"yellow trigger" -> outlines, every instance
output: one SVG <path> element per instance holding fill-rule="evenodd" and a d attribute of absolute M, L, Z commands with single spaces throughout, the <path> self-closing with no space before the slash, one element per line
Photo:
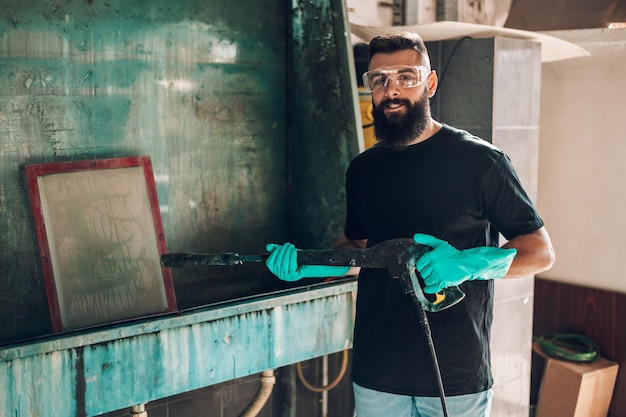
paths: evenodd
<path fill-rule="evenodd" d="M 436 298 L 434 302 L 432 303 L 435 305 L 439 304 L 445 300 L 445 293 L 442 291 L 435 294 Z"/>

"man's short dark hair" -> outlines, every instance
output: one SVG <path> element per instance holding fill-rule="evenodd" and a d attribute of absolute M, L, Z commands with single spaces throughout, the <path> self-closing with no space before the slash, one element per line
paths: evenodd
<path fill-rule="evenodd" d="M 379 53 L 383 53 L 388 54 L 402 50 L 413 49 L 417 51 L 427 59 L 428 57 L 428 53 L 423 40 L 417 33 L 410 31 L 401 31 L 388 34 L 376 36 L 369 43 L 370 52 L 369 57 L 370 61 L 374 54 Z"/>

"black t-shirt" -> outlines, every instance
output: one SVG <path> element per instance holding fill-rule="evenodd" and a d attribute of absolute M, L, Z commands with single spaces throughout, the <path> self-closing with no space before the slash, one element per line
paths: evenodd
<path fill-rule="evenodd" d="M 411 237 L 416 233 L 425 233 L 447 241 L 458 249 L 482 246 L 498 246 L 499 232 L 508 239 L 540 229 L 543 223 L 522 186 L 507 156 L 498 148 L 466 132 L 444 125 L 440 131 L 428 140 L 397 150 L 376 146 L 357 156 L 351 163 L 346 175 L 347 216 L 345 230 L 346 236 L 353 239 L 368 239 L 368 247 L 389 239 Z M 382 269 L 362 269 L 359 278 L 353 353 L 352 381 L 367 388 L 398 394 L 421 396 L 439 396 L 429 349 L 409 297 L 403 294 L 398 282 Z M 467 295 L 462 302 L 447 310 L 428 314 L 447 396 L 484 391 L 492 386 L 489 343 L 493 309 L 493 281 L 470 281 L 459 286 Z"/>

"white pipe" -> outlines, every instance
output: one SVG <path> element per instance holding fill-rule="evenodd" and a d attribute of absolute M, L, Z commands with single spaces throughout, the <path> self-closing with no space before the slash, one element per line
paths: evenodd
<path fill-rule="evenodd" d="M 261 380 L 261 386 L 255 397 L 252 401 L 240 415 L 240 417 L 253 417 L 257 415 L 261 410 L 271 395 L 276 381 L 273 370 L 267 370 L 262 373 Z"/>
<path fill-rule="evenodd" d="M 144 403 L 137 405 L 131 407 L 131 414 L 130 412 L 131 417 L 148 417 L 148 414 L 146 410 L 146 405 L 147 404 Z"/>

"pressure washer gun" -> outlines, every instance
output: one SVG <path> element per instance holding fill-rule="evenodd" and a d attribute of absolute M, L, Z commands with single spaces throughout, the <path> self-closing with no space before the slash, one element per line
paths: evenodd
<path fill-rule="evenodd" d="M 410 296 L 413 303 L 429 312 L 437 312 L 453 306 L 460 302 L 466 295 L 456 286 L 447 288 L 431 297 L 424 295 L 416 269 L 416 262 L 422 255 L 431 250 L 429 246 L 418 244 L 412 239 L 393 239 L 381 242 L 369 248 L 357 249 L 298 250 L 297 255 L 298 265 L 307 265 L 344 266 L 370 268 L 382 268 L 387 269 L 392 277 L 398 279 L 404 293 Z M 258 255 L 240 255 L 235 252 L 210 254 L 206 253 L 169 253 L 161 256 L 161 265 L 170 268 L 181 267 L 242 265 L 253 262 L 264 262 L 269 257 L 269 253 Z"/>
<path fill-rule="evenodd" d="M 404 293 L 409 296 L 417 312 L 419 322 L 429 347 L 441 400 L 444 417 L 448 416 L 444 387 L 426 311 L 431 312 L 438 312 L 453 306 L 460 302 L 466 296 L 459 288 L 455 286 L 444 289 L 431 300 L 424 294 L 416 268 L 416 264 L 419 258 L 432 248 L 428 246 L 416 243 L 413 239 L 394 239 L 381 242 L 369 248 L 355 249 L 301 250 L 297 252 L 297 260 L 299 265 L 345 266 L 369 268 L 386 268 L 392 277 L 398 279 Z M 170 253 L 161 256 L 161 264 L 165 267 L 190 267 L 206 265 L 241 265 L 252 262 L 264 262 L 269 257 L 268 253 L 260 255 L 240 255 L 236 253 L 203 254 L 199 253 Z"/>

